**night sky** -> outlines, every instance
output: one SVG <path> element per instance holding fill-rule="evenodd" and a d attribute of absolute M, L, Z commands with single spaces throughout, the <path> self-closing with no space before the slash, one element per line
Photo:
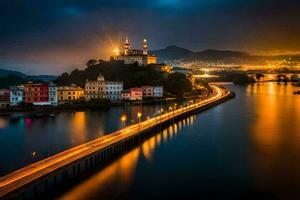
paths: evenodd
<path fill-rule="evenodd" d="M 247 51 L 253 53 L 272 52 L 300 52 L 300 3 L 294 0 L 0 0 L 0 68 L 12 69 L 34 74 L 58 74 L 65 71 L 70 71 L 74 68 L 82 68 L 89 58 L 107 58 L 111 52 L 127 35 L 132 42 L 133 47 L 138 48 L 142 39 L 148 38 L 150 49 L 164 48 L 169 45 L 176 45 L 194 50 L 215 49 L 226 49 Z"/>

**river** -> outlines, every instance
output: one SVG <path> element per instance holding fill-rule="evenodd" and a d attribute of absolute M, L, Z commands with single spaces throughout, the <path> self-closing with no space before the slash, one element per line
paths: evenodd
<path fill-rule="evenodd" d="M 209 110 L 176 123 L 150 138 L 137 147 L 87 177 L 80 179 L 72 187 L 54 195 L 59 199 L 141 199 L 145 200 L 160 199 L 298 199 L 300 191 L 300 127 L 298 123 L 300 119 L 300 96 L 293 95 L 293 91 L 297 89 L 290 85 L 279 85 L 275 83 L 263 83 L 245 86 L 225 86 L 237 93 L 235 98 Z M 120 115 L 124 112 L 124 108 L 114 108 L 104 112 L 91 112 L 62 113 L 51 119 L 26 119 L 15 122 L 0 121 L 2 127 L 0 136 L 1 148 L 1 162 L 9 161 L 10 165 L 14 164 L 12 155 L 27 155 L 31 156 L 30 151 L 46 151 L 48 143 L 55 143 L 58 147 L 67 143 L 71 146 L 100 136 L 122 126 L 119 120 Z M 140 107 L 131 107 L 125 112 L 135 120 L 135 114 Z M 154 113 L 159 107 L 148 106 L 142 108 L 144 113 Z M 19 152 L 25 149 L 27 152 Z"/>
<path fill-rule="evenodd" d="M 113 132 L 123 127 L 138 122 L 137 112 L 142 112 L 141 120 L 146 119 L 157 114 L 161 109 L 166 110 L 171 106 L 174 107 L 174 102 L 170 102 L 153 105 L 140 105 L 120 107 L 113 107 L 107 110 L 88 110 L 73 112 L 70 111 L 57 113 L 54 117 L 49 116 L 37 117 L 24 117 L 17 119 L 11 119 L 8 117 L 0 117 L 0 176 L 8 173 L 62 151 L 78 145 L 92 140 Z M 121 122 L 121 116 L 126 115 L 127 119 L 125 123 Z M 177 101 L 178 106 L 184 104 L 184 101 Z"/>

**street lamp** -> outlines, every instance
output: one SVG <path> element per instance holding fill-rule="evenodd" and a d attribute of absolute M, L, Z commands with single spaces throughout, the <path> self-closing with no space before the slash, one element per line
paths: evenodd
<path fill-rule="evenodd" d="M 143 113 L 139 112 L 137 114 L 139 126 L 139 133 L 140 131 L 140 123 L 142 114 Z"/>
<path fill-rule="evenodd" d="M 124 128 L 126 125 L 127 116 L 124 114 L 121 116 L 121 121 L 123 125 Z"/>
<path fill-rule="evenodd" d="M 34 151 L 31 153 L 32 159 L 33 161 L 32 162 L 36 161 L 35 160 L 36 155 L 37 157 L 37 153 L 38 152 Z"/>
<path fill-rule="evenodd" d="M 32 156 L 33 158 L 36 157 L 37 153 L 38 152 L 33 151 L 35 152 L 32 152 Z"/>

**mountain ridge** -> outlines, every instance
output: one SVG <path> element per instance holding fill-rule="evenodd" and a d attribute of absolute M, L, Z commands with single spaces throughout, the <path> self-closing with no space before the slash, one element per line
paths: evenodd
<path fill-rule="evenodd" d="M 198 61 L 209 62 L 213 62 L 218 61 L 224 63 L 239 63 L 239 64 L 247 62 L 262 62 L 267 59 L 284 59 L 291 58 L 295 61 L 300 61 L 300 55 L 294 54 L 296 55 L 281 55 L 267 56 L 250 54 L 250 53 L 242 51 L 229 50 L 225 50 L 209 49 L 201 51 L 194 51 L 174 45 L 170 46 L 165 47 L 167 48 L 155 50 L 149 51 L 151 54 L 155 54 L 157 57 L 159 62 L 164 62 L 180 60 L 184 62 Z"/>
<path fill-rule="evenodd" d="M 19 71 L 13 70 L 2 69 L 0 65 L 0 78 L 5 78 L 11 75 L 17 76 L 29 81 L 38 81 L 38 80 L 47 82 L 55 80 L 57 77 L 58 76 L 50 75 L 29 75 Z"/>

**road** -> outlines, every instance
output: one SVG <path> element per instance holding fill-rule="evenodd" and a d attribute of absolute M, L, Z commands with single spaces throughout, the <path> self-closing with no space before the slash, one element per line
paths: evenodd
<path fill-rule="evenodd" d="M 140 132 L 148 129 L 182 114 L 188 112 L 206 105 L 221 99 L 229 95 L 231 93 L 217 86 L 211 85 L 213 91 L 212 95 L 208 98 L 200 101 L 194 102 L 187 106 L 172 110 L 171 111 L 149 119 L 145 121 L 126 127 L 108 135 L 101 137 L 97 139 L 75 147 L 62 152 L 27 166 L 9 174 L 0 178 L 0 198 L 7 194 L 16 190 L 25 185 L 30 183 L 34 181 L 71 163 L 101 150 L 113 144 L 134 136 L 140 133 Z"/>

